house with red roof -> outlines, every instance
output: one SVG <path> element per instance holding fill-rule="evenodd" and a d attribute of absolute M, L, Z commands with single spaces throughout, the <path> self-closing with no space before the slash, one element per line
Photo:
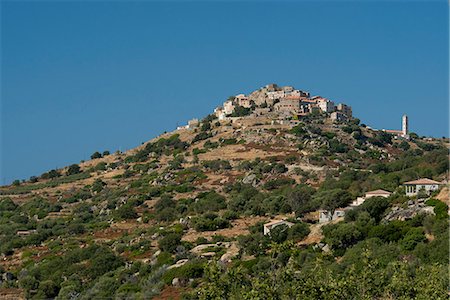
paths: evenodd
<path fill-rule="evenodd" d="M 442 183 L 428 178 L 423 178 L 411 181 L 410 181 L 403 183 L 404 188 L 405 186 L 405 191 L 407 196 L 413 196 L 417 195 L 419 191 L 423 190 L 424 191 L 428 194 L 439 189 L 440 185 L 442 185 Z"/>

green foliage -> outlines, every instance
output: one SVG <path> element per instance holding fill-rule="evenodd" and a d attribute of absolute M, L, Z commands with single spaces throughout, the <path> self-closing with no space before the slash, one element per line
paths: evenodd
<path fill-rule="evenodd" d="M 106 183 L 104 182 L 100 179 L 96 179 L 92 185 L 92 188 L 91 188 L 93 192 L 97 192 L 97 193 L 101 191 L 104 187 L 105 185 L 106 187 Z"/>
<path fill-rule="evenodd" d="M 310 232 L 309 226 L 305 223 L 301 222 L 302 223 L 297 223 L 290 227 L 288 231 L 288 239 L 297 241 L 301 240 L 307 236 Z"/>
<path fill-rule="evenodd" d="M 180 233 L 173 232 L 166 234 L 164 237 L 159 240 L 158 245 L 161 250 L 164 251 L 171 253 L 175 252 L 176 248 L 181 244 L 181 240 L 182 234 Z"/>
<path fill-rule="evenodd" d="M 207 213 L 200 216 L 192 218 L 193 227 L 198 231 L 214 231 L 220 229 L 231 227 L 231 223 L 227 220 L 215 214 L 211 213 Z"/>
<path fill-rule="evenodd" d="M 41 177 L 43 179 L 48 179 L 55 178 L 61 176 L 60 172 L 56 170 L 49 170 L 51 171 L 42 174 Z"/>
<path fill-rule="evenodd" d="M 217 160 L 205 161 L 201 162 L 204 167 L 213 171 L 225 170 L 229 170 L 233 168 L 231 166 L 229 162 L 230 161 L 218 159 Z"/>
<path fill-rule="evenodd" d="M 79 165 L 75 164 L 73 164 L 69 166 L 67 171 L 66 174 L 67 176 L 68 174 L 68 176 L 77 174 L 81 172 Z"/>
<path fill-rule="evenodd" d="M 210 191 L 210 192 L 201 193 L 197 196 L 197 200 L 192 204 L 191 209 L 197 213 L 202 213 L 212 211 L 218 211 L 226 208 L 226 204 L 225 197 L 219 194 L 214 191 Z"/>
<path fill-rule="evenodd" d="M 199 133 L 193 138 L 192 143 L 193 143 L 200 141 L 205 140 L 213 136 L 212 135 L 210 132 L 208 132 L 203 131 Z"/>
<path fill-rule="evenodd" d="M 404 250 L 413 250 L 419 243 L 427 241 L 426 240 L 426 238 L 421 228 L 411 228 L 405 236 L 401 242 L 401 245 Z"/>
<path fill-rule="evenodd" d="M 132 205 L 128 204 L 124 204 L 117 209 L 115 215 L 120 219 L 135 219 L 137 218 L 137 214 L 134 209 Z"/>
<path fill-rule="evenodd" d="M 431 199 L 427 201 L 426 204 L 434 207 L 434 213 L 436 214 L 436 218 L 441 219 L 447 219 L 448 217 L 448 205 L 443 202 L 436 199 Z"/>
<path fill-rule="evenodd" d="M 247 108 L 237 105 L 236 104 L 233 113 L 232 112 L 231 117 L 241 117 L 245 116 L 250 115 L 251 111 L 251 108 Z"/>
<path fill-rule="evenodd" d="M 295 183 L 295 181 L 294 179 L 286 178 L 277 178 L 279 179 L 270 180 L 266 182 L 263 186 L 266 190 L 273 190 L 287 185 L 291 185 Z"/>
<path fill-rule="evenodd" d="M 344 253 L 345 249 L 355 244 L 363 238 L 362 234 L 354 223 L 345 223 L 339 224 L 332 225 L 325 225 L 322 229 L 324 236 L 324 241 L 335 251 L 336 255 L 340 255 Z"/>
<path fill-rule="evenodd" d="M 93 153 L 90 157 L 91 159 L 95 159 L 102 158 L 102 154 L 99 152 L 97 151 Z"/>
<path fill-rule="evenodd" d="M 346 191 L 338 188 L 336 189 L 318 191 L 313 197 L 314 202 L 318 203 L 322 209 L 328 210 L 333 213 L 336 208 L 344 207 L 351 202 L 351 195 Z"/>

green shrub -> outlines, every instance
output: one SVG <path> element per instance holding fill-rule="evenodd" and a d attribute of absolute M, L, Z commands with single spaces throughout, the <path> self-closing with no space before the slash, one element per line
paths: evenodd
<path fill-rule="evenodd" d="M 160 249 L 163 251 L 171 253 L 175 252 L 176 248 L 181 244 L 182 233 L 178 233 L 172 232 L 173 233 L 169 233 L 159 240 L 158 244 Z"/>

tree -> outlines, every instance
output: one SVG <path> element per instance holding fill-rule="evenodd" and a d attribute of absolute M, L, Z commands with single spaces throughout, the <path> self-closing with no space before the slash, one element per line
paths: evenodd
<path fill-rule="evenodd" d="M 70 165 L 66 173 L 68 175 L 73 175 L 77 174 L 81 172 L 80 169 L 79 165 L 75 164 L 71 164 L 73 165 Z"/>
<path fill-rule="evenodd" d="M 106 156 L 110 155 L 110 151 L 106 150 L 102 153 L 102 156 Z"/>
<path fill-rule="evenodd" d="M 302 215 L 304 213 L 309 211 L 311 207 L 310 201 L 315 191 L 312 187 L 307 185 L 303 184 L 297 186 L 289 193 L 287 197 L 287 201 L 290 206 L 294 212 L 298 215 Z"/>
<path fill-rule="evenodd" d="M 116 214 L 120 219 L 133 219 L 137 218 L 137 213 L 135 212 L 133 207 L 129 204 L 126 204 L 121 206 L 117 209 Z"/>
<path fill-rule="evenodd" d="M 41 175 L 41 178 L 46 179 L 50 179 L 55 178 L 61 176 L 61 175 L 58 171 L 53 169 L 54 170 L 50 170 L 50 171 L 45 173 Z"/>
<path fill-rule="evenodd" d="M 92 160 L 93 159 L 97 159 L 102 157 L 102 154 L 97 151 L 95 152 L 90 156 Z"/>
<path fill-rule="evenodd" d="M 162 251 L 170 252 L 171 253 L 175 252 L 176 249 L 179 244 L 180 246 L 182 234 L 180 233 L 168 233 L 167 235 L 160 239 L 158 243 L 159 247 Z"/>
<path fill-rule="evenodd" d="M 100 192 L 106 184 L 105 182 L 104 182 L 100 179 L 96 179 L 92 185 L 92 191 L 95 192 Z"/>
<path fill-rule="evenodd" d="M 360 209 L 368 212 L 370 216 L 376 220 L 376 223 L 380 221 L 385 211 L 389 206 L 389 201 L 387 198 L 381 197 L 372 197 L 363 202 L 365 203 L 363 203 L 360 207 Z"/>
<path fill-rule="evenodd" d="M 289 228 L 287 225 L 283 224 L 277 226 L 272 228 L 270 231 L 270 239 L 276 243 L 281 243 L 287 240 Z"/>
<path fill-rule="evenodd" d="M 319 201 L 320 205 L 322 209 L 329 210 L 333 214 L 336 208 L 344 207 L 351 201 L 351 197 L 349 193 L 339 188 L 336 189 L 326 190 L 318 192 L 314 196 L 315 201 Z"/>
<path fill-rule="evenodd" d="M 298 241 L 303 239 L 305 237 L 310 233 L 310 230 L 307 224 L 305 223 L 297 223 L 295 224 L 289 228 L 288 233 L 288 238 L 294 240 Z"/>

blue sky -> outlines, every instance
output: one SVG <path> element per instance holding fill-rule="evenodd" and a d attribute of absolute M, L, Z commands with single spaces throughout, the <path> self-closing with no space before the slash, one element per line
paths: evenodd
<path fill-rule="evenodd" d="M 410 2 L 335 1 L 215 2 L 85 2 L 24 2 L 2 1 L 1 6 L 1 131 L 1 184 L 24 178 L 86 159 L 95 151 L 126 149 L 134 147 L 166 130 L 171 131 L 191 118 L 205 116 L 230 95 L 249 92 L 268 83 L 290 85 L 351 105 L 356 116 L 373 128 L 400 129 L 402 113 L 409 114 L 411 130 L 421 135 L 448 136 L 448 5 L 446 1 Z"/>

